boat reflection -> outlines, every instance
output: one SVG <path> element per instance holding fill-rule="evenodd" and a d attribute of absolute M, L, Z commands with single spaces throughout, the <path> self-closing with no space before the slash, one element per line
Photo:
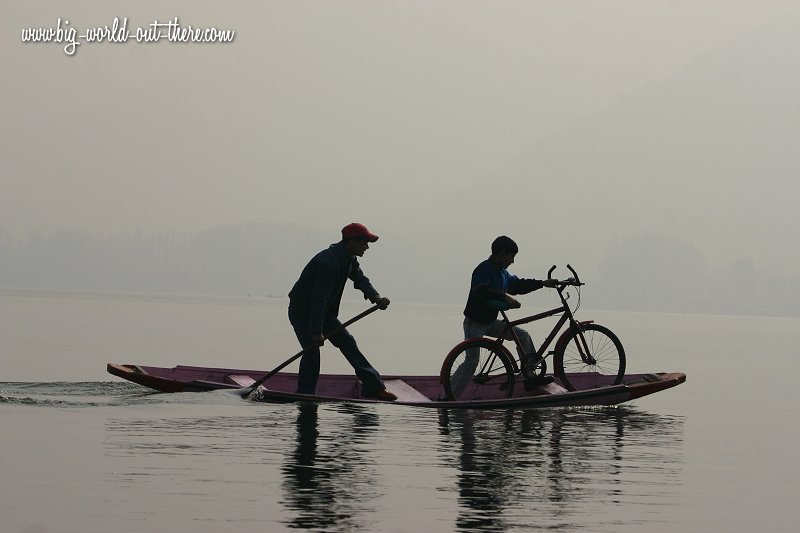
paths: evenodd
<path fill-rule="evenodd" d="M 591 531 L 619 531 L 620 519 L 630 524 L 670 523 L 674 504 L 679 504 L 682 479 L 684 418 L 653 414 L 630 407 L 532 410 L 424 410 L 343 403 L 334 405 L 311 403 L 222 407 L 214 417 L 206 412 L 213 398 L 200 394 L 184 397 L 197 403 L 146 406 L 153 416 L 141 417 L 139 408 L 105 419 L 104 453 L 110 466 L 105 481 L 122 496 L 108 503 L 123 508 L 131 490 L 155 512 L 177 506 L 198 521 L 246 527 L 258 522 L 268 530 L 367 531 L 384 529 L 405 519 L 420 526 L 436 524 L 435 530 L 468 532 L 540 529 L 574 530 L 592 523 Z M 153 400 L 164 402 L 176 397 L 163 394 Z M 624 518 L 619 516 L 619 508 L 628 509 Z"/>
<path fill-rule="evenodd" d="M 459 513 L 455 525 L 456 531 L 504 531 L 528 525 L 543 528 L 562 530 L 585 523 L 587 509 L 603 509 L 630 497 L 652 504 L 665 503 L 664 493 L 677 490 L 682 461 L 683 419 L 650 414 L 626 407 L 611 408 L 572 410 L 526 410 L 495 412 L 456 410 L 441 410 L 439 420 L 443 459 L 451 463 L 453 445 L 457 451 Z M 604 513 L 598 513 L 598 527 L 602 525 Z M 612 517 L 608 517 L 607 527 L 613 527 Z"/>
<path fill-rule="evenodd" d="M 343 414 L 335 420 L 326 419 L 321 432 L 319 421 L 319 403 L 302 403 L 297 405 L 295 450 L 286 456 L 282 469 L 284 496 L 282 503 L 287 510 L 296 515 L 287 522 L 292 528 L 328 531 L 350 531 L 369 528 L 363 523 L 374 511 L 371 501 L 379 495 L 373 459 L 359 447 L 366 445 L 379 426 L 378 416 L 374 411 L 354 404 L 343 404 L 337 407 L 335 413 L 330 409 L 325 410 L 326 414 Z"/>

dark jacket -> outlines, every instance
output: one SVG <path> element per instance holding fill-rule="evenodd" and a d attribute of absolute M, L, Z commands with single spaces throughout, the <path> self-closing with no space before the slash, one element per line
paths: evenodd
<path fill-rule="evenodd" d="M 531 279 L 518 278 L 496 264 L 491 259 L 487 259 L 478 265 L 472 273 L 471 286 L 464 312 L 465 317 L 475 321 L 488 324 L 493 322 L 497 319 L 498 311 L 486 305 L 489 300 L 504 300 L 505 294 L 525 294 L 543 287 L 542 281 Z"/>
<path fill-rule="evenodd" d="M 346 250 L 344 242 L 339 242 L 316 254 L 305 267 L 289 294 L 290 301 L 289 309 L 294 315 L 308 320 L 310 335 L 326 333 L 322 331 L 325 318 L 338 316 L 340 301 L 348 278 L 354 282 L 355 288 L 362 291 L 365 299 L 372 300 L 380 296 L 363 273 L 356 258 Z"/>

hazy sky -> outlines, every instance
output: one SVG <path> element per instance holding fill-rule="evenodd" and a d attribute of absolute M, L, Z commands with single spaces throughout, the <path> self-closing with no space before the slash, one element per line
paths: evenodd
<path fill-rule="evenodd" d="M 399 254 L 392 242 L 418 242 L 422 260 L 446 270 L 447 261 L 471 264 L 486 255 L 491 238 L 503 232 L 513 236 L 523 247 L 517 266 L 535 271 L 552 262 L 582 261 L 597 268 L 608 248 L 651 232 L 699 249 L 712 266 L 750 257 L 764 271 L 790 277 L 800 272 L 796 213 L 800 76 L 800 3 L 793 1 L 380 1 L 139 1 L 13 2 L 3 4 L 1 62 L 3 71 L 0 136 L 0 232 L 16 237 L 68 228 L 95 232 L 193 230 L 243 222 L 295 223 L 330 232 L 332 241 L 343 224 L 358 219 L 380 234 L 384 261 Z M 64 54 L 63 45 L 22 43 L 22 28 L 55 26 L 59 16 L 79 30 L 128 16 L 129 30 L 178 16 L 182 25 L 236 30 L 232 44 L 82 44 L 72 58 Z"/>

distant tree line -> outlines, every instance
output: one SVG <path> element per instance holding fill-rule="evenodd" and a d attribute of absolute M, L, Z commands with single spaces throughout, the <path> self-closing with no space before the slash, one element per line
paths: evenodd
<path fill-rule="evenodd" d="M 316 252 L 335 240 L 335 236 L 300 226 L 280 226 L 269 224 L 240 224 L 193 232 L 105 234 L 65 231 L 16 239 L 0 233 L 0 287 L 227 295 L 262 297 L 285 297 L 306 261 Z M 752 258 L 743 258 L 722 266 L 710 266 L 701 251 L 684 242 L 661 235 L 641 234 L 612 243 L 596 265 L 581 265 L 580 272 L 590 284 L 585 293 L 586 305 L 595 309 L 798 316 L 796 303 L 800 297 L 800 282 L 762 273 Z M 392 242 L 393 254 L 371 252 L 364 260 L 366 272 L 382 292 L 397 301 L 460 304 L 466 295 L 471 264 L 458 264 L 459 272 L 453 272 L 452 259 L 437 256 L 434 250 L 421 249 L 424 243 Z M 546 306 L 550 303 L 537 295 L 525 305 Z M 463 257 L 474 257 L 475 249 L 463 250 Z M 459 249 L 447 250 L 450 258 L 461 253 Z"/>
<path fill-rule="evenodd" d="M 778 316 L 798 316 L 797 302 L 800 298 L 800 280 L 783 278 L 761 271 L 753 258 L 743 257 L 724 265 L 710 265 L 702 252 L 690 244 L 659 234 L 643 233 L 612 244 L 599 266 L 597 277 L 603 283 L 591 295 L 609 308 L 630 310 Z"/>

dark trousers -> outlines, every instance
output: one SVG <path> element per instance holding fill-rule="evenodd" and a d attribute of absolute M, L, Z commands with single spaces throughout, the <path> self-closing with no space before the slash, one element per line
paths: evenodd
<path fill-rule="evenodd" d="M 362 381 L 362 394 L 366 396 L 372 395 L 384 389 L 384 385 L 379 374 L 370 364 L 358 347 L 355 339 L 346 329 L 342 329 L 328 340 L 339 349 L 353 368 L 357 376 Z M 314 394 L 320 370 L 320 352 L 319 347 L 315 347 L 305 352 L 300 361 L 297 392 L 304 394 Z M 309 331 L 308 319 L 302 315 L 289 309 L 289 319 L 302 348 L 308 347 L 313 344 Z M 337 317 L 326 317 L 323 327 L 325 333 L 332 331 L 342 324 Z"/>

